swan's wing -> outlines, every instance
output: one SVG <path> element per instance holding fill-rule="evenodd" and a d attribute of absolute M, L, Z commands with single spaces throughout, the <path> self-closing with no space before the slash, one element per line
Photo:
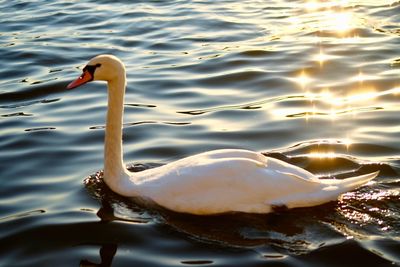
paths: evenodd
<path fill-rule="evenodd" d="M 280 173 L 294 177 L 297 179 L 301 179 L 310 181 L 319 182 L 319 180 L 315 175 L 308 171 L 295 165 L 290 164 L 281 160 L 269 157 L 265 157 L 267 158 L 268 169 L 275 170 Z"/>
<path fill-rule="evenodd" d="M 314 177 L 300 176 L 296 173 L 280 171 L 276 171 L 284 177 L 281 182 L 285 184 L 278 187 L 279 194 L 277 194 L 271 198 L 267 198 L 264 203 L 271 206 L 284 206 L 288 208 L 310 206 L 311 203 L 315 203 L 317 204 L 325 202 L 325 200 L 321 201 L 324 197 L 321 195 L 321 191 L 324 186 L 320 182 L 319 180 Z"/>
<path fill-rule="evenodd" d="M 146 196 L 162 206 L 178 211 L 194 213 L 217 213 L 238 210 L 236 206 L 248 203 L 256 203 L 263 205 L 263 194 L 270 194 L 264 190 L 267 188 L 271 188 L 266 180 L 261 186 L 259 181 L 266 179 L 265 165 L 256 160 L 245 158 L 229 158 L 196 157 L 179 161 L 159 167 L 142 174 L 149 175 L 137 180 L 137 184 L 143 196 Z"/>

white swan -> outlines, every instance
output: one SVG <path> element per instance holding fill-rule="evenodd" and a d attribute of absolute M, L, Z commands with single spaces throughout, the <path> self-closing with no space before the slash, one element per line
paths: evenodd
<path fill-rule="evenodd" d="M 122 131 L 124 100 L 126 81 L 125 67 L 119 59 L 110 55 L 100 55 L 90 60 L 83 70 L 83 74 L 76 80 L 70 83 L 67 88 L 72 89 L 93 80 L 100 80 L 108 82 L 108 109 L 106 121 L 104 160 L 104 181 L 114 192 L 127 197 L 139 197 L 156 203 L 161 206 L 174 211 L 202 215 L 230 212 L 263 213 L 271 212 L 274 206 L 285 206 L 289 208 L 312 206 L 335 200 L 343 193 L 354 189 L 366 183 L 377 176 L 378 172 L 368 174 L 342 180 L 329 179 L 321 180 L 309 172 L 298 167 L 273 158 L 266 157 L 260 153 L 244 150 L 231 149 L 210 151 L 185 158 L 156 168 L 134 173 L 130 173 L 124 166 L 122 148 Z"/>

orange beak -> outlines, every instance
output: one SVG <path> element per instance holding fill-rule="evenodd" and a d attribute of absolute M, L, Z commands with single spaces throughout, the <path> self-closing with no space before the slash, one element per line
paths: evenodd
<path fill-rule="evenodd" d="M 67 89 L 73 89 L 80 86 L 93 80 L 93 78 L 89 71 L 85 70 L 79 78 L 69 84 L 68 83 Z"/>

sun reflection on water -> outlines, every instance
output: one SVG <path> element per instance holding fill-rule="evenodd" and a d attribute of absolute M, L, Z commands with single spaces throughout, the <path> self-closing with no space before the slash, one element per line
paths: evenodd
<path fill-rule="evenodd" d="M 335 149 L 339 146 L 344 148 L 348 151 L 353 142 L 354 141 L 347 136 L 346 138 L 340 140 L 334 139 L 336 140 L 323 140 L 319 141 L 315 147 L 309 152 L 308 152 L 306 156 L 310 158 L 325 159 L 330 159 L 334 160 L 340 157 L 340 153 L 336 152 Z"/>
<path fill-rule="evenodd" d="M 385 96 L 397 96 L 400 92 L 400 87 L 396 87 L 388 90 L 380 91 L 371 86 L 364 86 L 350 90 L 343 96 L 341 92 L 336 93 L 329 88 L 317 89 L 310 90 L 307 86 L 314 80 L 303 71 L 301 74 L 291 79 L 295 82 L 305 91 L 302 98 L 307 101 L 310 105 L 294 109 L 293 107 L 281 109 L 277 108 L 273 111 L 276 116 L 283 116 L 291 118 L 303 118 L 307 120 L 313 117 L 319 117 L 323 116 L 333 121 L 337 120 L 337 116 L 350 115 L 354 118 L 360 113 L 377 111 L 387 109 L 393 109 L 392 104 L 378 101 L 379 98 Z M 295 101 L 295 99 L 288 99 L 285 101 Z M 362 81 L 363 81 L 363 77 L 357 77 Z"/>
<path fill-rule="evenodd" d="M 313 39 L 316 43 L 318 50 L 312 57 L 312 61 L 318 64 L 320 68 L 310 67 L 308 66 L 297 71 L 289 80 L 293 81 L 298 87 L 304 91 L 305 98 L 309 100 L 310 104 L 307 110 L 289 115 L 286 117 L 303 117 L 307 120 L 312 117 L 317 116 L 325 116 L 333 121 L 335 121 L 339 115 L 349 114 L 354 116 L 361 112 L 365 112 L 382 109 L 381 106 L 375 107 L 376 100 L 381 96 L 398 92 L 393 89 L 380 92 L 373 85 L 373 81 L 378 79 L 376 76 L 365 73 L 360 69 L 357 75 L 343 78 L 351 82 L 356 82 L 358 86 L 351 85 L 344 93 L 343 89 L 337 90 L 335 88 L 323 87 L 312 83 L 319 80 L 319 71 L 324 76 L 325 68 L 330 64 L 329 60 L 335 59 L 338 55 L 326 53 L 325 44 L 332 44 L 332 40 L 337 44 L 358 42 L 360 39 L 357 29 L 361 27 L 365 21 L 354 13 L 352 4 L 348 1 L 333 1 L 311 0 L 303 2 L 299 7 L 305 12 L 302 16 L 298 16 L 292 21 L 294 25 L 303 25 L 302 30 L 307 29 L 315 33 Z M 281 114 L 285 112 L 281 110 L 277 112 Z M 305 20 L 309 22 L 304 24 Z"/>
<path fill-rule="evenodd" d="M 309 25 L 311 28 L 316 30 L 322 34 L 322 36 L 340 38 L 344 42 L 352 42 L 352 38 L 358 38 L 358 33 L 353 29 L 357 29 L 363 22 L 362 18 L 357 17 L 357 15 L 352 12 L 352 5 L 349 4 L 349 1 L 321 1 L 314 0 L 310 1 L 306 1 L 303 5 L 303 10 L 305 10 L 308 18 L 312 18 L 313 23 Z"/>
<path fill-rule="evenodd" d="M 322 68 L 327 61 L 335 58 L 335 56 L 331 55 L 325 53 L 322 47 L 323 46 L 321 46 L 318 53 L 313 56 L 313 60 L 319 63 L 320 67 Z"/>
<path fill-rule="evenodd" d="M 330 22 L 326 25 L 328 30 L 333 30 L 339 33 L 343 33 L 350 30 L 354 27 L 355 21 L 353 17 L 353 14 L 349 12 L 333 12 L 329 14 L 328 14 L 325 20 Z"/>
<path fill-rule="evenodd" d="M 363 226 L 370 224 L 375 224 L 380 226 L 382 231 L 387 231 L 390 229 L 390 225 L 386 225 L 383 217 L 389 219 L 397 217 L 391 208 L 381 204 L 390 199 L 394 199 L 398 198 L 400 194 L 400 190 L 384 190 L 377 189 L 373 190 L 354 191 L 343 194 L 339 200 L 339 204 L 337 211 L 348 220 L 355 224 Z M 358 205 L 358 208 L 354 207 Z"/>
<path fill-rule="evenodd" d="M 319 92 L 313 93 L 315 92 L 306 91 L 304 95 L 311 103 L 316 101 L 321 102 L 328 104 L 335 110 L 337 109 L 334 107 L 350 107 L 349 105 L 353 103 L 361 102 L 365 105 L 369 101 L 373 102 L 377 98 L 384 95 L 393 94 L 397 94 L 400 89 L 396 88 L 387 91 L 381 92 L 377 92 L 374 88 L 370 87 L 364 87 L 360 92 L 354 93 L 350 93 L 346 96 L 338 96 L 333 93 L 329 88 L 324 88 Z M 297 78 L 298 83 L 302 85 L 303 88 L 306 83 L 307 85 L 312 78 L 307 77 L 307 78 L 301 76 Z"/>
<path fill-rule="evenodd" d="M 302 70 L 300 74 L 299 73 L 296 77 L 290 78 L 304 89 L 308 86 L 307 85 L 311 83 L 312 82 L 312 78 L 309 76 L 305 70 Z"/>
<path fill-rule="evenodd" d="M 343 6 L 348 5 L 348 1 L 347 0 L 333 1 L 324 1 L 312 0 L 308 0 L 304 5 L 305 9 L 308 11 L 314 11 L 324 9 L 331 9 L 338 6 Z"/>

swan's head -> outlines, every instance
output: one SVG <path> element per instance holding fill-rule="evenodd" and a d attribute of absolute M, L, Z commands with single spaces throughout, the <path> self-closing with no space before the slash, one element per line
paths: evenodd
<path fill-rule="evenodd" d="M 125 76 L 125 68 L 123 63 L 117 57 L 110 55 L 100 55 L 91 59 L 83 69 L 83 73 L 79 78 L 72 82 L 67 86 L 68 89 L 72 89 L 80 86 L 89 82 L 98 80 L 103 81 L 111 82 Z"/>

